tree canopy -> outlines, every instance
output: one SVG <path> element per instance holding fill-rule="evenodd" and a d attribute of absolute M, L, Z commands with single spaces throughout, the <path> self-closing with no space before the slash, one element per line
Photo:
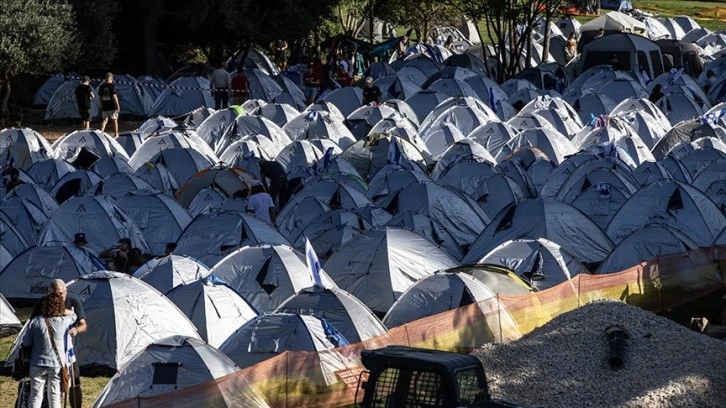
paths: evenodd
<path fill-rule="evenodd" d="M 77 35 L 75 19 L 72 6 L 64 0 L 1 0 L 0 5 L 0 62 L 0 71 L 6 75 L 19 72 L 60 70 L 64 68 L 70 62 L 75 61 L 79 51 L 79 44 Z"/>

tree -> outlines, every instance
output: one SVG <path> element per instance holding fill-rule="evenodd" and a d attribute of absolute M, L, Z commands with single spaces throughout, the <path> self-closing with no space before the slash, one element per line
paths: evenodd
<path fill-rule="evenodd" d="M 544 17 L 547 25 L 564 0 L 446 0 L 474 20 L 481 18 L 485 22 L 487 36 L 496 49 L 500 65 L 497 71 L 497 81 L 501 82 L 513 76 L 524 67 L 522 56 L 527 64 L 532 58 L 532 37 L 538 21 Z M 548 30 L 545 30 L 546 42 L 549 42 Z"/>
<path fill-rule="evenodd" d="M 78 57 L 75 61 L 75 67 L 81 71 L 106 69 L 113 64 L 117 53 L 115 32 L 112 24 L 118 10 L 116 0 L 71 0 L 75 14 L 79 39 L 82 43 Z"/>
<path fill-rule="evenodd" d="M 432 31 L 435 25 L 450 25 L 452 20 L 458 16 L 458 10 L 445 2 L 438 0 L 377 0 L 374 5 L 374 14 L 376 17 L 386 21 L 396 26 L 402 26 L 414 30 L 417 34 L 419 41 L 426 41 L 429 35 Z"/>
<path fill-rule="evenodd" d="M 4 123 L 8 120 L 8 102 L 10 95 L 10 81 L 16 73 L 39 71 L 43 73 L 65 69 L 78 55 L 79 44 L 77 37 L 73 9 L 65 0 L 0 0 L 0 51 L 0 121 Z"/>

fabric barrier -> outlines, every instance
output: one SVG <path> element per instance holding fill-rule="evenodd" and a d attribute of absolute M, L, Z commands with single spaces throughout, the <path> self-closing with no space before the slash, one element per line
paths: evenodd
<path fill-rule="evenodd" d="M 276 407 L 321 407 L 353 405 L 360 372 L 364 370 L 359 358 L 361 351 L 396 344 L 466 353 L 486 343 L 514 341 L 557 316 L 593 301 L 603 299 L 617 299 L 653 312 L 659 312 L 680 307 L 716 292 L 726 289 L 726 246 L 696 249 L 685 253 L 660 257 L 617 273 L 604 275 L 579 275 L 568 281 L 543 291 L 519 296 L 501 296 L 418 320 L 390 330 L 388 334 L 361 343 L 322 352 L 285 352 L 273 358 L 217 380 L 156 397 L 135 399 L 112 405 L 116 407 L 179 407 L 220 406 L 224 401 L 228 406 L 251 407 L 269 406 Z"/>

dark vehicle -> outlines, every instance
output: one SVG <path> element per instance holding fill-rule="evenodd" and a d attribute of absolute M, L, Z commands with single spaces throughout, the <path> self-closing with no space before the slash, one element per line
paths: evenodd
<path fill-rule="evenodd" d="M 364 393 L 362 403 L 355 406 L 366 408 L 418 408 L 499 407 L 518 407 L 509 403 L 491 399 L 488 390 L 484 369 L 479 359 L 473 356 L 440 351 L 399 346 L 389 346 L 378 350 L 366 350 L 361 353 L 362 362 L 369 371 L 367 381 L 360 381 L 366 372 L 362 373 L 359 379 L 359 391 L 362 387 Z M 356 392 L 356 404 L 359 397 Z"/>

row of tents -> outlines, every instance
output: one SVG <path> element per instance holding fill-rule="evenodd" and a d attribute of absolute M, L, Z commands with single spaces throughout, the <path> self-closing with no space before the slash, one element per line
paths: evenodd
<path fill-rule="evenodd" d="M 94 405 L 101 406 L 157 395 L 199 384 L 263 362 L 288 350 L 318 352 L 320 377 L 333 383 L 347 356 L 330 350 L 375 337 L 418 319 L 502 295 L 546 290 L 579 274 L 610 274 L 652 258 L 726 242 L 726 148 L 726 105 L 713 103 L 694 77 L 676 68 L 647 82 L 638 73 L 598 66 L 587 69 L 570 86 L 546 89 L 547 66 L 525 72 L 532 80 L 520 77 L 498 85 L 476 66 L 446 66 L 421 55 L 399 64 L 375 64 L 377 83 L 390 76 L 415 78 L 421 89 L 407 97 L 389 94 L 381 106 L 361 106 L 359 88 L 338 89 L 307 108 L 255 98 L 239 108 L 193 111 L 182 123 L 158 116 L 115 139 L 97 130 L 72 132 L 51 144 L 30 128 L 0 130 L 0 165 L 18 167 L 23 184 L 0 192 L 0 293 L 12 303 L 38 300 L 54 277 L 69 282 L 68 291 L 81 297 L 90 322 L 88 332 L 77 339 L 79 364 L 117 372 Z M 260 159 L 279 161 L 288 174 L 291 194 L 273 226 L 246 212 L 243 192 L 259 179 Z M 162 255 L 166 243 L 176 243 L 173 254 L 154 258 L 131 275 L 109 272 L 95 254 L 124 237 L 147 254 Z M 9 305 L 0 297 L 0 327 L 17 327 Z M 265 399 L 241 385 L 237 395 L 253 406 L 266 406 Z M 81 248 L 70 244 L 77 232 L 85 232 L 89 246 Z M 316 274 L 311 269 L 309 243 L 323 268 Z M 655 102 L 646 99 L 658 83 L 664 94 Z"/>

